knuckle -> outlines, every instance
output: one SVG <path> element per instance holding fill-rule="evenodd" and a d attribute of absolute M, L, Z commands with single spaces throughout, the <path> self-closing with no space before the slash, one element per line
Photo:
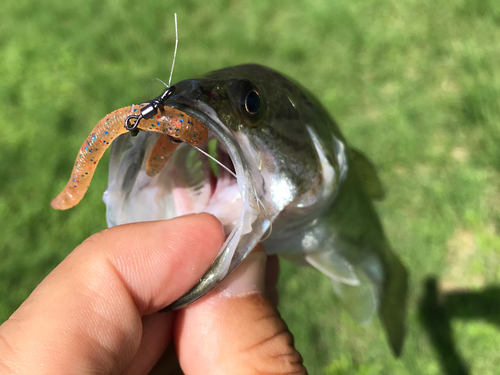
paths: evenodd
<path fill-rule="evenodd" d="M 254 369 L 254 374 L 258 375 L 271 374 L 290 375 L 292 374 L 297 375 L 308 374 L 303 364 L 303 360 L 301 354 L 294 348 L 294 338 L 283 320 L 282 320 L 277 313 L 267 318 L 266 325 L 275 328 L 266 330 L 266 334 L 257 341 L 258 342 L 246 349 L 247 358 Z"/>

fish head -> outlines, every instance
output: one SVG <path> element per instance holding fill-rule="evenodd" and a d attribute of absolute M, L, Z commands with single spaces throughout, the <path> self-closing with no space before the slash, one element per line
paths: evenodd
<path fill-rule="evenodd" d="M 146 175 L 144 165 L 155 136 L 142 131 L 137 137 L 122 135 L 114 142 L 110 160 L 109 185 L 104 197 L 107 207 L 107 219 L 110 226 L 137 221 L 166 219 L 193 212 L 210 212 L 219 218 L 224 226 L 227 238 L 211 267 L 197 284 L 185 295 L 167 308 L 172 309 L 182 307 L 198 299 L 213 289 L 242 262 L 255 246 L 269 235 L 279 237 L 314 220 L 333 199 L 342 179 L 342 166 L 339 147 L 342 137 L 337 129 L 327 129 L 331 121 L 325 110 L 302 88 L 274 70 L 256 65 L 244 65 L 212 72 L 200 78 L 176 82 L 174 92 L 163 105 L 179 110 L 204 124 L 208 129 L 210 137 L 219 141 L 218 156 L 237 177 L 219 167 L 216 184 L 210 183 L 211 176 L 206 158 L 188 145 L 180 147 L 158 175 L 151 177 Z M 332 137 L 338 131 L 338 138 Z"/>

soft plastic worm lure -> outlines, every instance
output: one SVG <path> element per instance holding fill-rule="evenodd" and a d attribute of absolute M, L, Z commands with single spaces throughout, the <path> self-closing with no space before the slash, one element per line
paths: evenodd
<path fill-rule="evenodd" d="M 69 181 L 64 189 L 51 203 L 52 208 L 64 210 L 70 208 L 78 204 L 85 194 L 89 186 L 98 163 L 111 142 L 120 135 L 130 131 L 142 130 L 161 133 L 150 154 L 146 164 L 147 175 L 153 176 L 159 172 L 180 143 L 184 142 L 193 146 L 199 146 L 208 140 L 208 130 L 202 123 L 180 111 L 162 104 L 167 89 L 163 95 L 149 103 L 125 107 L 112 112 L 99 121 L 83 144 L 79 152 Z"/>

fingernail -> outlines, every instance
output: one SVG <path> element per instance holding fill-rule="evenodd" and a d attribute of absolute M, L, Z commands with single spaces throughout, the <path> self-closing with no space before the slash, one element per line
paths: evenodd
<path fill-rule="evenodd" d="M 265 280 L 266 254 L 262 251 L 250 253 L 244 261 L 225 279 L 217 289 L 220 294 L 227 297 L 240 297 L 248 294 L 265 292 Z"/>

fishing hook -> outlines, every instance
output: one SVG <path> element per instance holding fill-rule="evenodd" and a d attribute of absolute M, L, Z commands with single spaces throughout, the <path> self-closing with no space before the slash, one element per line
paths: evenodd
<path fill-rule="evenodd" d="M 137 127 L 140 121 L 145 118 L 149 118 L 153 116 L 157 113 L 160 106 L 173 94 L 175 90 L 175 86 L 170 86 L 158 97 L 149 102 L 141 109 L 141 113 L 138 115 L 131 115 L 126 118 L 124 127 L 134 135 L 136 135 L 138 131 Z"/>

